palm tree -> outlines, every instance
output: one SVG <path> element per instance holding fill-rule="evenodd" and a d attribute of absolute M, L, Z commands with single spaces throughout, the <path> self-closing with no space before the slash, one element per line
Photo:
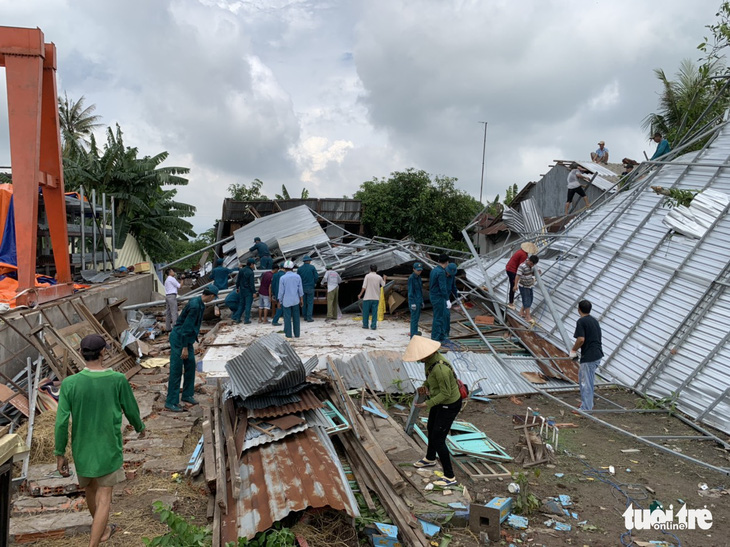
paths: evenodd
<path fill-rule="evenodd" d="M 685 59 L 680 65 L 674 81 L 670 81 L 662 69 L 655 69 L 655 74 L 662 83 L 663 89 L 660 96 L 658 112 L 650 114 L 643 120 L 642 127 L 650 132 L 650 136 L 658 131 L 672 143 L 677 144 L 690 137 L 689 132 L 704 128 L 708 123 L 715 124 L 720 122 L 723 114 L 729 103 L 730 95 L 721 80 L 712 78 L 724 68 L 718 61 L 698 68 L 690 59 Z"/>
<path fill-rule="evenodd" d="M 66 157 L 74 154 L 85 145 L 90 145 L 89 138 L 95 128 L 99 127 L 103 124 L 98 123 L 101 117 L 93 114 L 96 108 L 93 104 L 84 108 L 85 97 L 83 96 L 76 102 L 68 98 L 66 92 L 63 98 L 58 96 L 59 112 L 59 119 L 61 134 L 63 142 L 63 156 Z"/>
<path fill-rule="evenodd" d="M 185 218 L 194 216 L 195 206 L 175 201 L 177 190 L 162 187 L 187 185 L 188 180 L 180 175 L 187 174 L 190 169 L 181 167 L 160 167 L 169 155 L 166 151 L 154 156 L 138 157 L 138 149 L 124 146 L 121 130 L 117 124 L 116 133 L 111 128 L 107 128 L 107 141 L 102 152 L 98 147 L 93 134 L 90 139 L 89 150 L 78 149 L 76 155 L 64 158 L 64 172 L 69 188 L 76 189 L 83 185 L 87 192 L 94 189 L 99 193 L 103 192 L 115 198 L 115 223 L 117 248 L 121 248 L 128 233 L 133 234 L 141 246 L 155 260 L 171 251 L 171 241 L 186 240 L 195 236 L 192 226 Z"/>

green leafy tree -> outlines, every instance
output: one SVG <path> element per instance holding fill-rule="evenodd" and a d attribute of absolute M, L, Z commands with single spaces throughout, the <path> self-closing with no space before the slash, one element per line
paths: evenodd
<path fill-rule="evenodd" d="M 59 123 L 63 146 L 63 157 L 75 155 L 90 145 L 90 137 L 94 129 L 101 127 L 100 116 L 93 114 L 96 108 L 93 104 L 85 107 L 84 102 L 86 97 L 82 96 L 75 102 L 64 93 L 63 97 L 58 96 L 59 116 Z"/>
<path fill-rule="evenodd" d="M 719 124 L 723 114 L 730 103 L 730 95 L 722 80 L 715 78 L 724 68 L 719 60 L 699 66 L 686 59 L 681 63 L 674 80 L 670 80 L 662 69 L 656 69 L 655 74 L 662 84 L 662 91 L 659 98 L 659 107 L 657 112 L 648 115 L 644 120 L 642 126 L 651 135 L 658 131 L 673 144 L 677 145 L 685 139 L 691 137 L 690 133 L 704 128 L 709 123 Z M 704 143 L 697 143 L 694 148 L 699 148 Z M 719 100 L 715 100 L 720 92 Z"/>
<path fill-rule="evenodd" d="M 716 14 L 717 20 L 715 23 L 705 26 L 710 32 L 709 36 L 704 37 L 703 42 L 696 47 L 706 54 L 705 63 L 710 64 L 722 59 L 724 56 L 723 50 L 730 45 L 730 2 L 723 0 Z"/>
<path fill-rule="evenodd" d="M 497 195 L 492 202 L 487 202 L 486 211 L 489 215 L 494 216 L 501 214 L 504 209 L 504 205 L 499 202 L 499 195 Z"/>
<path fill-rule="evenodd" d="M 466 249 L 462 240 L 461 231 L 482 208 L 480 203 L 473 197 L 455 188 L 456 178 L 431 175 L 422 170 L 406 169 L 408 170 L 391 173 L 389 178 L 374 179 L 363 183 L 353 197 L 363 202 L 363 226 L 369 235 L 400 239 L 410 236 L 416 241 L 421 243 L 457 249 Z"/>
<path fill-rule="evenodd" d="M 519 192 L 518 186 L 516 183 L 507 187 L 504 203 L 505 205 L 509 206 Z"/>
<path fill-rule="evenodd" d="M 232 184 L 228 186 L 228 191 L 232 199 L 238 201 L 265 200 L 269 198 L 260 191 L 264 184 L 260 179 L 256 178 L 250 183 L 250 186 L 244 183 Z"/>
<path fill-rule="evenodd" d="M 188 180 L 180 175 L 187 174 L 189 169 L 181 167 L 161 167 L 169 154 L 165 152 L 152 156 L 138 157 L 138 148 L 125 146 L 121 129 L 117 125 L 115 133 L 111 128 L 107 128 L 107 141 L 101 151 L 98 147 L 95 138 L 91 136 L 89 150 L 79 149 L 76 155 L 64 158 L 64 171 L 67 187 L 73 190 L 83 186 L 87 194 L 93 189 L 99 194 L 103 192 L 115 198 L 115 223 L 117 248 L 121 248 L 128 233 L 132 233 L 143 249 L 148 252 L 154 261 L 159 261 L 173 250 L 171 241 L 186 241 L 195 234 L 190 223 L 185 218 L 194 216 L 195 207 L 175 200 L 177 189 L 165 187 L 187 185 Z"/>
<path fill-rule="evenodd" d="M 285 185 L 282 185 L 282 194 L 275 194 L 275 199 L 280 200 L 285 200 L 292 199 Z M 309 198 L 309 191 L 305 188 L 303 188 L 299 199 L 305 199 Z"/>

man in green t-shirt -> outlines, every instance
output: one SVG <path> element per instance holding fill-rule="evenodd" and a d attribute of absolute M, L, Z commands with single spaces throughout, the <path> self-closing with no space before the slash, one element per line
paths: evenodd
<path fill-rule="evenodd" d="M 116 524 L 107 525 L 114 485 L 124 480 L 123 459 L 123 445 L 121 429 L 123 414 L 138 433 L 140 438 L 145 437 L 145 426 L 141 419 L 137 402 L 125 375 L 103 367 L 104 354 L 109 347 L 103 337 L 95 333 L 83 338 L 80 344 L 81 353 L 86 363 L 86 369 L 64 379 L 61 385 L 55 428 L 55 452 L 58 472 L 64 477 L 69 476 L 69 465 L 65 454 L 68 441 L 68 420 L 72 416 L 72 450 L 79 486 L 85 488 L 87 504 L 93 519 L 89 546 L 94 547 L 109 539 L 116 529 Z"/>

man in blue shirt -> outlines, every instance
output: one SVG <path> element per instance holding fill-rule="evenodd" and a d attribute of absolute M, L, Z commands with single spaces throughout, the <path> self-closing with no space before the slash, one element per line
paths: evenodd
<path fill-rule="evenodd" d="M 408 302 L 411 316 L 410 327 L 410 336 L 421 335 L 421 333 L 418 329 L 421 312 L 423 305 L 423 285 L 421 277 L 423 266 L 420 262 L 415 262 L 413 266 L 413 273 L 409 276 L 408 283 Z"/>
<path fill-rule="evenodd" d="M 272 268 L 273 273 L 271 286 L 272 306 L 272 326 L 279 326 L 278 320 L 283 317 L 283 309 L 278 299 L 278 292 L 281 278 L 285 272 L 280 268 L 278 264 L 275 264 Z"/>
<path fill-rule="evenodd" d="M 228 280 L 229 276 L 234 270 L 227 268 L 223 266 L 223 259 L 220 258 L 216 260 L 216 267 L 213 268 L 211 272 L 211 278 L 214 284 L 219 290 L 223 290 L 227 289 L 228 285 Z"/>
<path fill-rule="evenodd" d="M 449 296 L 449 289 L 446 276 L 446 267 L 449 261 L 448 255 L 442 254 L 438 257 L 439 265 L 431 270 L 429 281 L 429 293 L 430 299 L 433 309 L 433 317 L 431 339 L 441 342 L 446 339 L 446 306 Z"/>
<path fill-rule="evenodd" d="M 661 132 L 656 132 L 652 138 L 658 145 L 656 150 L 650 160 L 654 160 L 670 152 L 671 150 L 668 140 L 663 138 Z"/>
<path fill-rule="evenodd" d="M 259 237 L 254 237 L 254 245 L 248 250 L 251 252 L 257 252 L 260 259 L 260 268 L 263 270 L 268 270 L 272 268 L 273 262 L 269 248 L 267 244 L 262 242 Z"/>
<path fill-rule="evenodd" d="M 448 339 L 450 335 L 451 311 L 451 299 L 455 301 L 458 296 L 458 291 L 456 288 L 456 276 L 458 269 L 457 265 L 451 261 L 446 267 L 447 283 L 448 292 L 449 292 L 444 326 L 445 338 Z"/>
<path fill-rule="evenodd" d="M 607 164 L 609 156 L 609 150 L 605 146 L 605 141 L 599 141 L 598 144 L 599 148 L 594 152 L 591 153 L 591 160 L 596 163 L 603 164 Z"/>
<path fill-rule="evenodd" d="M 300 318 L 299 307 L 304 303 L 302 298 L 304 294 L 301 277 L 292 271 L 294 266 L 292 261 L 288 260 L 284 264 L 285 274 L 281 277 L 278 292 L 278 298 L 283 309 L 284 326 L 285 336 L 291 339 L 292 333 L 296 339 L 300 336 Z"/>
<path fill-rule="evenodd" d="M 205 305 L 216 298 L 219 291 L 215 285 L 210 285 L 203 290 L 202 296 L 192 298 L 180 314 L 169 337 L 170 349 L 170 370 L 165 408 L 174 412 L 181 412 L 185 410 L 179 405 L 180 397 L 180 385 L 181 377 L 183 378 L 182 401 L 194 405 L 198 404 L 194 397 L 194 385 L 196 364 L 194 346 L 197 341 L 203 317 Z"/>
<path fill-rule="evenodd" d="M 298 268 L 297 272 L 301 279 L 304 293 L 302 312 L 305 321 L 309 322 L 313 322 L 313 307 L 315 290 L 315 286 L 318 280 L 318 274 L 316 268 L 311 263 L 311 256 L 305 255 L 302 260 L 304 264 Z"/>
<path fill-rule="evenodd" d="M 244 324 L 251 324 L 250 317 L 251 308 L 255 292 L 255 279 L 254 275 L 255 259 L 249 257 L 245 267 L 240 268 L 236 282 L 236 289 L 240 297 L 240 305 L 232 317 L 233 323 L 240 323 L 242 313 L 244 316 Z"/>

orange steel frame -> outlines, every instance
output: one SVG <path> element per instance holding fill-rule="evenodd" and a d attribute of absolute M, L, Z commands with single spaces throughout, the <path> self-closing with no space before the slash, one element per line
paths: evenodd
<path fill-rule="evenodd" d="M 56 81 L 56 49 L 54 43 L 45 43 L 41 29 L 0 27 L 0 63 L 6 70 L 11 161 L 13 187 L 19 292 L 27 291 L 18 299 L 20 303 L 33 305 L 73 293 L 69 252 Z M 42 189 L 53 251 L 58 285 L 45 289 L 35 289 L 39 185 Z"/>

